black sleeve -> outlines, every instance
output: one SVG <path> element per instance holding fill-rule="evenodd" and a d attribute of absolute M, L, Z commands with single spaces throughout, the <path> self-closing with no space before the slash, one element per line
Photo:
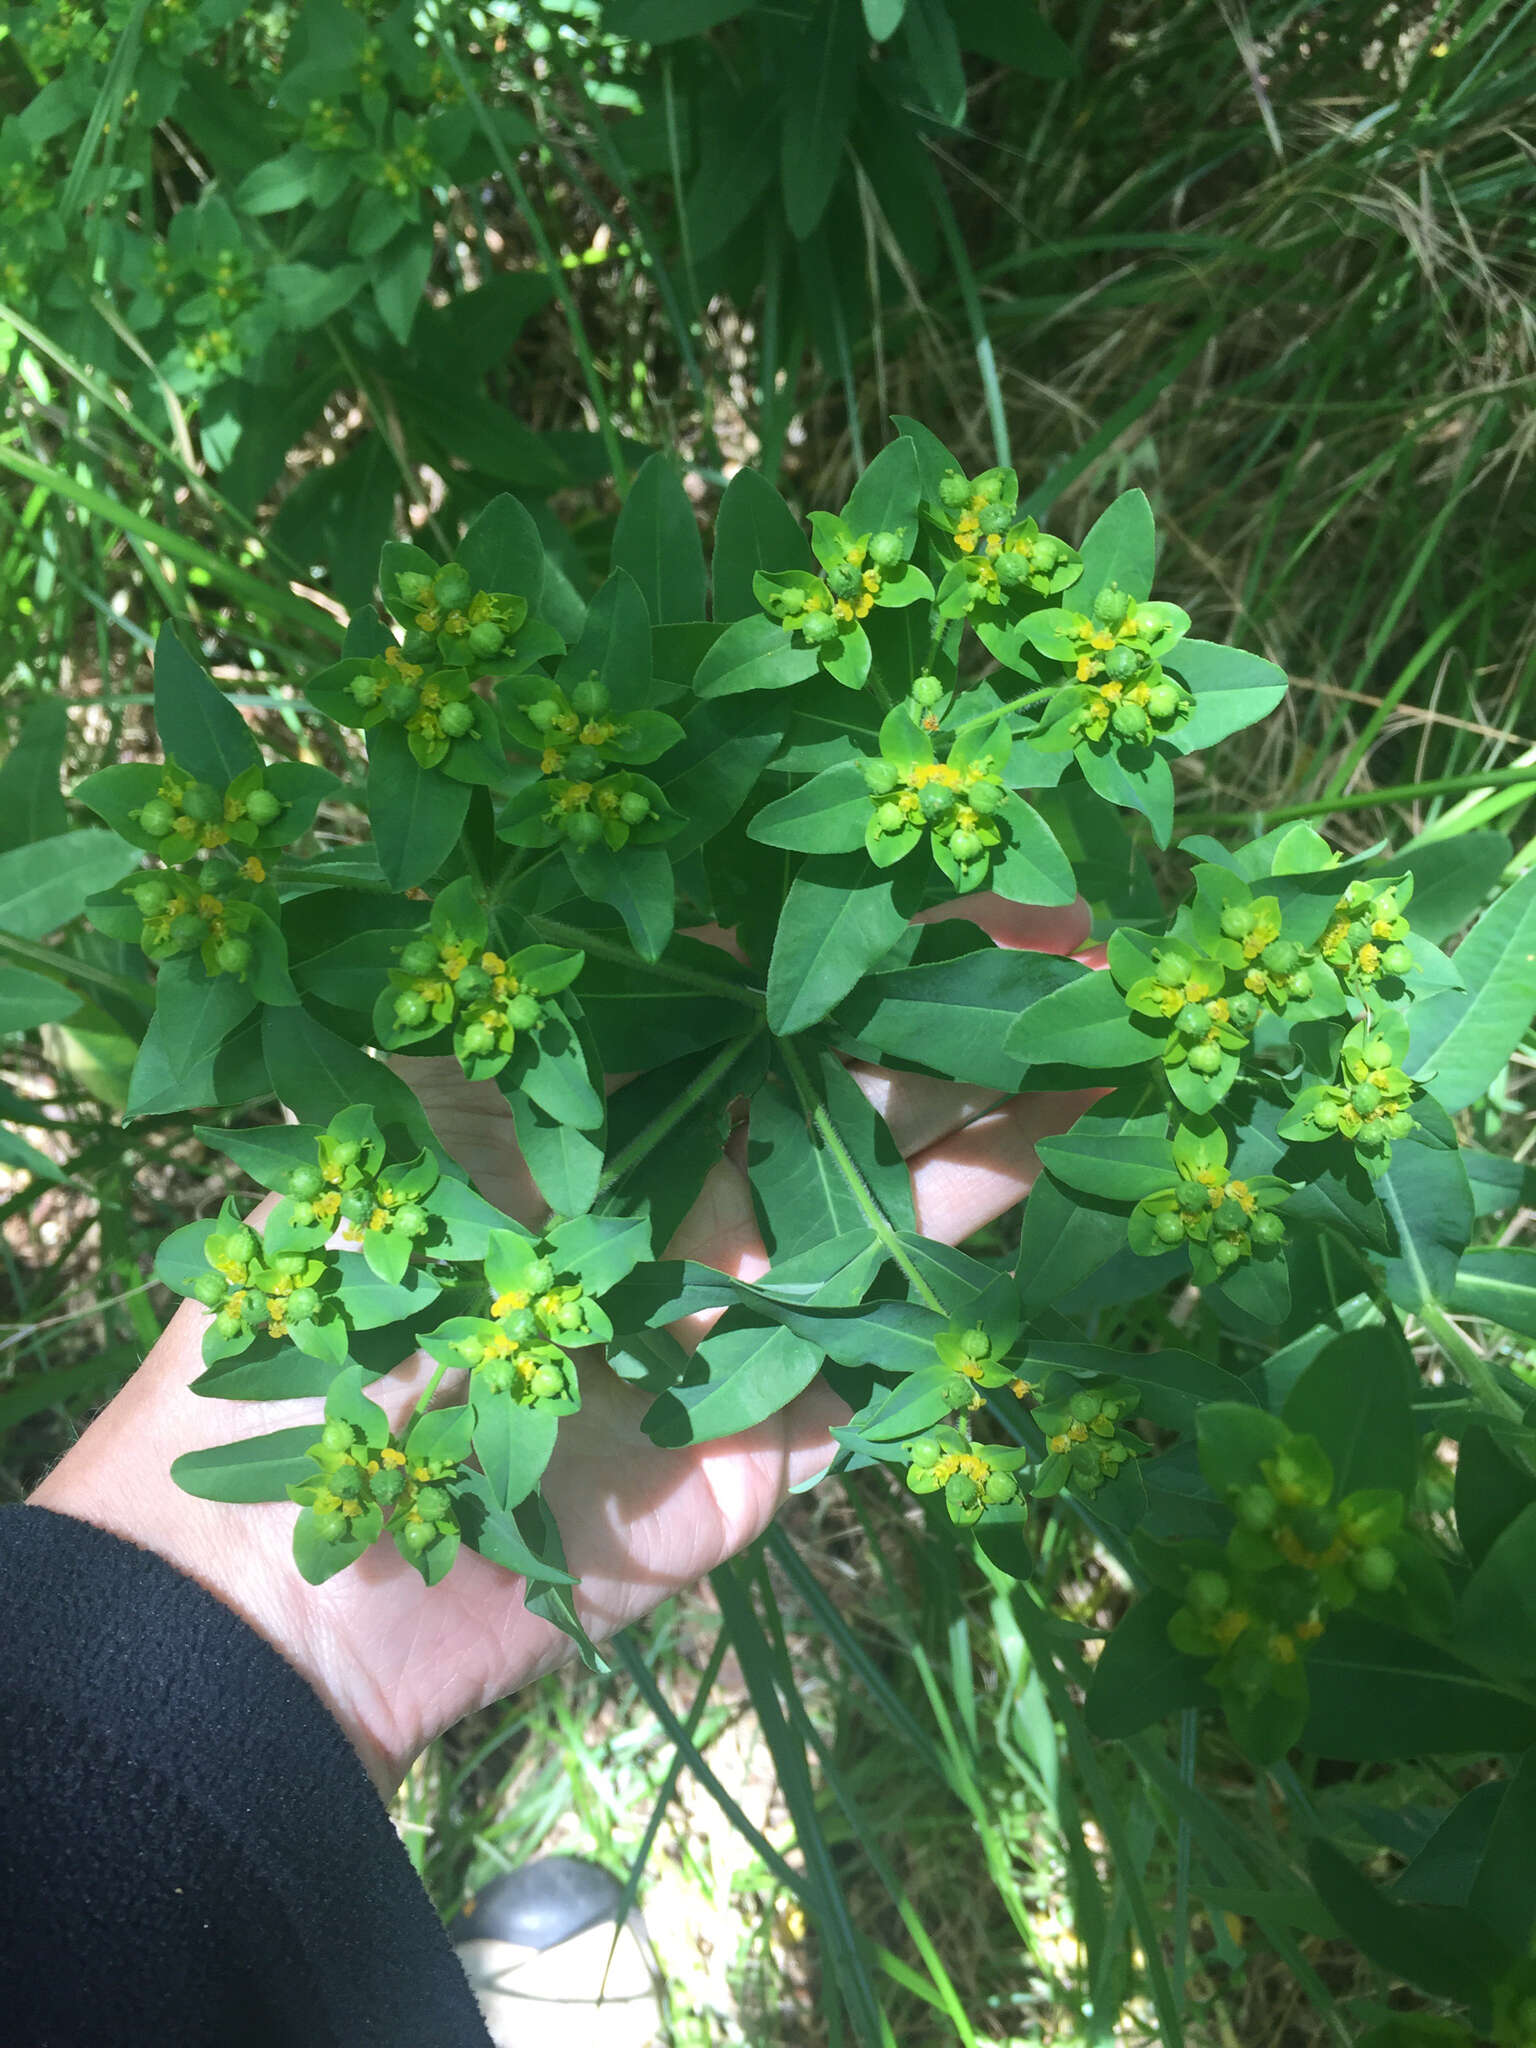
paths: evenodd
<path fill-rule="evenodd" d="M 155 1554 L 73 1518 L 35 1507 L 0 1508 L 0 2037 L 17 2048 L 221 2048 L 417 2044 L 438 2048 L 488 2048 L 489 2036 L 446 1936 L 355 1750 L 309 1684 L 231 1609 Z"/>

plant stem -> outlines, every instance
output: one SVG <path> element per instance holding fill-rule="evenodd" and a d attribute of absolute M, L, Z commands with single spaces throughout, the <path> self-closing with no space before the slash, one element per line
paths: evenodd
<path fill-rule="evenodd" d="M 775 1042 L 813 1128 L 836 1163 L 872 1231 L 927 1307 L 944 1316 L 950 1313 L 919 1271 L 869 1186 L 843 1138 L 834 1123 L 810 1071 L 792 1040 L 779 1038 Z"/>
<path fill-rule="evenodd" d="M 1256 819 L 1274 824 L 1325 816 L 1341 811 L 1399 804 L 1424 798 L 1476 790 L 1501 788 L 1536 782 L 1536 765 L 1506 770 L 1473 772 L 1345 795 L 1340 797 L 1275 808 L 1255 807 L 1245 811 L 1196 814 L 1183 820 L 1189 826 L 1244 824 Z"/>
<path fill-rule="evenodd" d="M 147 986 L 53 948 L 0 933 L 0 947 L 23 959 L 53 970 L 67 980 L 75 979 L 100 985 L 148 1010 L 154 1007 L 154 993 Z"/>
<path fill-rule="evenodd" d="M 698 992 L 726 998 L 761 1012 L 765 1005 L 765 997 L 759 991 L 704 972 L 683 967 L 665 960 L 646 961 L 637 954 L 587 931 L 541 915 L 529 914 L 528 923 L 551 943 L 568 945 L 600 958 L 670 981 Z"/>
<path fill-rule="evenodd" d="M 1491 1365 L 1437 1304 L 1425 1302 L 1414 1311 L 1419 1321 L 1434 1338 L 1442 1353 L 1468 1387 L 1489 1411 L 1509 1420 L 1523 1420 L 1524 1411 L 1520 1402 L 1500 1386 Z"/>
<path fill-rule="evenodd" d="M 608 1165 L 598 1183 L 599 1200 L 646 1159 L 665 1138 L 708 1096 L 755 1040 L 764 1027 L 760 1021 L 743 1036 L 728 1041 L 678 1096 L 653 1118 Z"/>
<path fill-rule="evenodd" d="M 999 719 L 1053 694 L 1056 686 L 1052 685 L 1035 690 L 1001 706 L 998 710 L 976 715 L 954 729 L 953 737 L 957 739 L 967 732 L 995 722 Z"/>
<path fill-rule="evenodd" d="M 415 1404 L 411 1413 L 410 1421 L 414 1422 L 419 1416 L 425 1412 L 447 1369 L 446 1363 L 439 1363 L 427 1385 Z"/>

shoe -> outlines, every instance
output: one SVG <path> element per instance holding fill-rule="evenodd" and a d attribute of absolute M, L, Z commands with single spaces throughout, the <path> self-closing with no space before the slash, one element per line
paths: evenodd
<path fill-rule="evenodd" d="M 641 1914 L 633 1907 L 623 1919 L 624 1887 L 609 1871 L 586 1859 L 560 1856 L 542 1859 L 498 1876 L 468 1898 L 447 1929 L 497 2048 L 664 2048 L 665 2035 L 660 1974 Z"/>

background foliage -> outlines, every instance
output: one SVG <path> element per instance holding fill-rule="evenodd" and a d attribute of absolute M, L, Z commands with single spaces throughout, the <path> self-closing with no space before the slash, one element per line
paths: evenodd
<path fill-rule="evenodd" d="M 1530 7 L 1180 7 L 979 10 L 928 0 L 806 0 L 773 9 L 706 0 L 424 9 L 47 4 L 12 10 L 0 48 L 5 500 L 0 505 L 0 949 L 5 957 L 6 1363 L 4 1487 L 17 1498 L 153 1339 L 168 1298 L 147 1279 L 153 1242 L 226 1191 L 186 1115 L 119 1125 L 150 1004 L 143 957 L 80 922 L 84 898 L 115 881 L 108 838 L 57 793 L 109 759 L 151 756 L 146 654 L 160 617 L 177 616 L 272 752 L 350 771 L 298 712 L 296 680 L 332 659 L 386 536 L 412 530 L 433 553 L 501 490 L 520 496 L 572 590 L 588 595 L 631 479 L 651 446 L 677 447 L 706 527 L 737 464 L 763 466 L 796 506 L 837 501 L 895 412 L 929 420 L 973 471 L 1011 459 L 1030 507 L 1075 534 L 1125 485 L 1146 487 L 1165 531 L 1159 581 L 1216 637 L 1259 648 L 1293 676 L 1286 709 L 1255 737 L 1181 770 L 1184 823 L 1230 832 L 1315 816 L 1338 842 L 1439 856 L 1446 937 L 1531 864 L 1530 618 L 1531 256 L 1520 114 L 1535 84 Z M 761 1558 L 716 1576 L 719 1648 L 685 1602 L 632 1645 L 627 1690 L 565 1680 L 464 1730 L 424 1764 L 407 1793 L 413 1843 L 439 1902 L 552 1837 L 638 1860 L 679 1781 L 725 1753 L 722 1725 L 752 1717 L 777 1791 L 733 1779 L 739 1835 L 692 1887 L 710 1900 L 736 1868 L 748 1900 L 741 1969 L 708 1991 L 745 2038 L 996 2039 L 1354 2040 L 1411 1982 L 1454 1998 L 1454 1975 L 1424 1976 L 1428 1925 L 1374 1918 L 1341 1870 L 1304 1867 L 1304 1841 L 1319 1825 L 1421 1915 L 1462 1906 L 1433 1830 L 1483 1780 L 1480 1842 L 1530 1773 L 1334 1760 L 1256 1777 L 1196 1711 L 1119 1744 L 1093 1739 L 1079 1707 L 1085 1648 L 1046 1620 L 1052 1606 L 1096 1631 L 1124 1608 L 1126 1583 L 1081 1515 L 1051 1521 L 1033 1596 L 975 1571 L 908 1503 L 862 1484 L 801 1505 Z M 1491 1158 L 1475 1190 L 1487 1255 L 1458 1311 L 1463 1342 L 1518 1375 L 1536 1325 L 1508 1274 L 1529 1216 L 1522 1051 L 1457 1117 Z M 1118 1310 L 1103 1341 L 1198 1350 L 1214 1339 L 1184 1294 Z M 1457 1482 L 1464 1500 L 1516 1484 L 1495 1463 Z M 881 1764 L 895 1736 L 920 1763 L 899 1788 Z M 1421 1481 L 1449 1513 L 1453 1475 L 1437 1458 Z M 40 892 L 31 845 L 59 839 Z M 343 801 L 321 823 L 341 843 L 353 824 Z"/>

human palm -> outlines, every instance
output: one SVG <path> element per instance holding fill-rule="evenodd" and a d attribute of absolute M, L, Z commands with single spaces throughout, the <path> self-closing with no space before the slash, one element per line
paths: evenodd
<path fill-rule="evenodd" d="M 570 1639 L 523 1607 L 521 1582 L 465 1549 L 445 1581 L 430 1589 L 384 1544 L 319 1588 L 304 1583 L 291 1565 L 291 1510 L 281 1505 L 235 1506 L 191 1500 L 168 1477 L 173 1457 L 229 1438 L 230 1410 L 187 1393 L 200 1367 L 201 1310 L 184 1303 L 145 1364 L 31 1498 L 36 1504 L 79 1516 L 156 1550 L 238 1610 L 316 1685 L 386 1794 L 432 1735 L 570 1657 Z M 578 1611 L 593 1638 L 607 1636 L 742 1548 L 766 1527 L 789 1491 L 822 1473 L 836 1449 L 827 1429 L 848 1411 L 821 1381 L 757 1428 L 712 1443 L 662 1450 L 639 1427 L 650 1397 L 620 1382 L 592 1351 L 581 1358 L 582 1409 L 564 1421 L 543 1485 L 579 1586 Z M 1090 1098 L 1082 1094 L 1014 1097 L 855 1064 L 851 1071 L 884 1117 L 911 1170 L 918 1228 L 927 1236 L 957 1244 L 1026 1192 L 1037 1170 L 1033 1141 L 1070 1125 Z M 467 1083 L 452 1059 L 398 1061 L 446 1148 L 504 1212 L 533 1223 L 542 1208 L 516 1147 L 505 1103 L 492 1084 Z M 751 1280 L 769 1265 L 755 1220 L 737 1132 L 667 1251 Z M 947 909 L 976 920 L 1001 944 L 1063 953 L 1081 945 L 1087 931 L 1083 908 L 1037 912 L 984 895 Z M 369 1390 L 395 1425 L 405 1418 L 434 1368 L 420 1352 Z M 320 1413 L 320 1403 L 250 1404 L 240 1412 L 249 1436 Z M 675 1327 L 685 1343 L 699 1339 L 708 1317 Z"/>

